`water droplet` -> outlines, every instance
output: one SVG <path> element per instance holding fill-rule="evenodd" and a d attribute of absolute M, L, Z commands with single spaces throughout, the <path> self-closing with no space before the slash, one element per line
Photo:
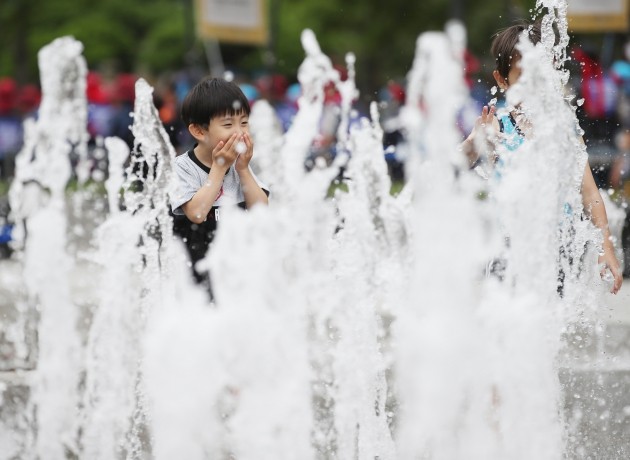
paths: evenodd
<path fill-rule="evenodd" d="M 242 154 L 246 153 L 247 149 L 247 147 L 245 143 L 241 141 L 239 141 L 235 146 L 235 150 L 239 155 Z"/>
<path fill-rule="evenodd" d="M 317 157 L 315 161 L 315 164 L 318 168 L 323 169 L 327 166 L 326 161 L 326 159 L 322 157 Z"/>
<path fill-rule="evenodd" d="M 92 179 L 97 182 L 101 182 L 105 180 L 105 175 L 104 171 L 100 170 L 97 169 L 92 172 Z"/>

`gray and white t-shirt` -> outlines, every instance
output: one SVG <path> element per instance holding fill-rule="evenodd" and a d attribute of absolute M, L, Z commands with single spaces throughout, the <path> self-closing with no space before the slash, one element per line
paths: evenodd
<path fill-rule="evenodd" d="M 181 206 L 192 199 L 196 192 L 206 183 L 210 169 L 195 156 L 194 147 L 185 153 L 180 155 L 175 158 L 174 168 L 179 180 L 178 192 L 176 196 L 171 198 L 171 206 L 173 214 L 181 217 L 184 213 Z M 212 216 L 215 212 L 215 208 L 223 206 L 232 206 L 239 205 L 243 208 L 245 200 L 238 174 L 232 165 L 226 172 L 221 189 L 211 211 Z M 267 188 L 258 179 L 252 172 L 254 178 L 260 187 L 268 194 Z"/>

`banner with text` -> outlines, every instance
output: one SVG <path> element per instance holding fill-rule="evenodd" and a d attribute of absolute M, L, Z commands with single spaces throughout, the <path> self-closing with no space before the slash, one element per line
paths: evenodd
<path fill-rule="evenodd" d="M 568 11 L 569 31 L 574 32 L 625 32 L 629 30 L 628 11 L 628 0 L 568 0 Z"/>
<path fill-rule="evenodd" d="M 222 42 L 264 45 L 268 43 L 269 34 L 267 0 L 196 0 L 197 33 L 200 38 L 212 38 Z"/>

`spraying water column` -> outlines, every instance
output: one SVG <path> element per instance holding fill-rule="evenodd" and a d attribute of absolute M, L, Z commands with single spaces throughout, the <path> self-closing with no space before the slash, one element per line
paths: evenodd
<path fill-rule="evenodd" d="M 66 185 L 71 176 L 70 151 L 85 160 L 85 67 L 78 42 L 62 38 L 41 51 L 43 98 L 39 121 L 30 123 L 11 194 L 15 215 L 24 227 L 22 261 L 27 291 L 25 310 L 39 311 L 37 368 L 28 380 L 33 395 L 22 415 L 30 429 L 15 434 L 9 458 L 79 458 L 398 459 L 561 459 L 566 452 L 578 458 L 590 445 L 580 437 L 576 410 L 565 418 L 558 374 L 564 341 L 576 319 L 575 311 L 585 311 L 598 301 L 588 270 L 595 261 L 584 250 L 585 241 L 596 241 L 590 222 L 580 219 L 579 183 L 586 158 L 571 109 L 560 90 L 566 82 L 566 2 L 540 2 L 544 36 L 541 45 L 521 44 L 523 75 L 507 95 L 507 104 L 525 111 L 532 125 L 532 138 L 516 153 L 499 152 L 507 161 L 500 178 L 485 181 L 470 172 L 458 147 L 457 117 L 467 94 L 461 66 L 465 32 L 458 24 L 420 36 L 408 80 L 407 101 L 399 120 L 407 137 L 399 152 L 407 161 L 407 185 L 398 197 L 391 196 L 377 107 L 372 105 L 370 115 L 352 123 L 352 102 L 358 95 L 354 80 L 355 56 L 347 54 L 348 79 L 342 79 L 309 30 L 301 36 L 306 55 L 298 75 L 302 89 L 297 116 L 286 135 L 274 130 L 268 106 L 255 106 L 251 121 L 263 178 L 272 186 L 270 205 L 249 210 L 226 210 L 211 251 L 202 263 L 211 273 L 216 296 L 213 302 L 192 282 L 183 246 L 172 234 L 167 198 L 176 188 L 171 164 L 175 154 L 152 103 L 152 88 L 143 79 L 136 83 L 132 152 L 115 137 L 103 141 L 109 160 L 106 215 L 79 259 L 69 252 Z M 330 165 L 320 159 L 305 168 L 323 109 L 324 89 L 331 81 L 341 94 L 338 155 Z M 77 327 L 81 313 L 70 278 L 74 265 L 82 266 L 92 296 L 84 334 Z M 504 277 L 486 276 L 488 261 L 505 259 Z M 347 189 L 327 198 L 328 189 L 342 168 Z M 562 297 L 556 288 L 559 266 L 566 276 Z M 77 181 L 84 184 L 89 167 L 80 167 Z M 582 266 L 559 254 L 560 247 Z"/>

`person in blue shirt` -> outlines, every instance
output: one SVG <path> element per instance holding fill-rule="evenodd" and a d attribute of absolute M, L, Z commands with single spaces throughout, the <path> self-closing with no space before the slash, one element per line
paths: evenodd
<path fill-rule="evenodd" d="M 528 130 L 527 122 L 519 111 L 515 109 L 498 116 L 495 107 L 484 106 L 471 133 L 462 144 L 461 149 L 466 155 L 472 169 L 482 160 L 475 146 L 476 137 L 486 132 L 489 125 L 497 134 L 501 133 L 501 139 L 507 150 L 514 151 L 527 139 L 523 132 Z M 541 31 L 538 23 L 532 24 L 518 24 L 507 28 L 497 34 L 494 39 L 491 48 L 491 52 L 496 61 L 496 68 L 493 72 L 493 76 L 500 89 L 506 90 L 518 80 L 521 74 L 520 62 L 521 56 L 516 46 L 522 34 L 526 31 L 531 42 L 536 45 L 541 39 Z M 581 189 L 582 202 L 584 211 L 590 218 L 594 225 L 598 227 L 602 233 L 603 239 L 602 253 L 599 258 L 599 263 L 603 265 L 602 276 L 607 269 L 614 279 L 611 292 L 616 294 L 622 286 L 622 275 L 611 238 L 606 211 L 603 201 L 593 177 L 590 166 L 587 160 L 582 178 Z M 501 159 L 496 155 L 490 160 L 500 164 Z"/>

